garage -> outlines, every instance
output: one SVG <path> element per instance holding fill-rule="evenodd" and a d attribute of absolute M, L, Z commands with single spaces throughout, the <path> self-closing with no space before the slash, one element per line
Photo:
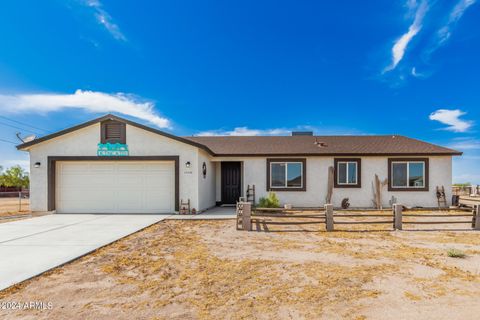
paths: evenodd
<path fill-rule="evenodd" d="M 175 209 L 175 161 L 56 161 L 55 168 L 55 205 L 57 213 L 173 213 Z"/>

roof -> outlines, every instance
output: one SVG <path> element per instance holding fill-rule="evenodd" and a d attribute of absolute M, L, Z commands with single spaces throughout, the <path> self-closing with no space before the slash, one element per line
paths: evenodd
<path fill-rule="evenodd" d="M 95 119 L 36 139 L 19 145 L 16 149 L 23 150 L 32 146 L 106 120 L 116 120 L 145 130 L 166 137 L 200 148 L 212 155 L 217 156 L 307 156 L 338 155 L 350 156 L 373 155 L 461 155 L 462 152 L 399 135 L 369 136 L 208 136 L 180 137 L 110 114 Z"/>
<path fill-rule="evenodd" d="M 274 155 L 278 156 L 291 155 L 343 155 L 347 156 L 366 155 L 461 155 L 461 152 L 451 149 L 403 136 L 395 135 L 383 135 L 379 136 L 211 136 L 185 137 L 194 142 L 207 146 L 216 156 L 251 156 Z"/>

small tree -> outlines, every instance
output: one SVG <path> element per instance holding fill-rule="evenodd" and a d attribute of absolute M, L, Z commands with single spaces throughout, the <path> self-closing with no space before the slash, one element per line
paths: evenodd
<path fill-rule="evenodd" d="M 5 185 L 3 186 L 9 187 L 28 188 L 29 186 L 29 178 L 28 174 L 23 168 L 18 165 L 9 168 L 3 173 L 2 174 L 0 180 L 0 184 Z"/>
<path fill-rule="evenodd" d="M 471 186 L 471 183 L 470 182 L 466 182 L 464 183 L 457 183 L 453 184 L 453 186 L 458 187 L 467 187 Z"/>

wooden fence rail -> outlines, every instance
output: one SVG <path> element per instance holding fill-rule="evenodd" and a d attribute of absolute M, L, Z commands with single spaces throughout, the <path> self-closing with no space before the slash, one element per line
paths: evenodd
<path fill-rule="evenodd" d="M 472 227 L 476 230 L 480 230 L 480 205 L 479 205 L 475 207 L 472 222 Z"/>
<path fill-rule="evenodd" d="M 430 221 L 404 221 L 404 218 L 471 218 L 472 228 L 475 230 L 480 230 L 480 205 L 474 207 L 471 214 L 426 214 L 404 213 L 404 205 L 394 203 L 391 214 L 352 214 L 334 213 L 333 204 L 326 204 L 324 208 L 324 213 L 304 214 L 289 214 L 281 210 L 270 210 L 263 208 L 259 210 L 252 211 L 252 204 L 249 202 L 239 202 L 236 207 L 237 217 L 236 224 L 237 230 L 241 230 L 252 231 L 252 223 L 258 224 L 286 225 L 319 224 L 325 224 L 326 231 L 334 231 L 336 225 L 376 224 L 392 224 L 394 230 L 403 230 L 403 225 L 452 224 L 464 224 L 470 222 L 463 220 L 439 220 L 433 219 Z M 345 219 L 356 218 L 380 218 L 385 217 L 392 218 L 387 220 L 347 221 L 343 220 Z M 260 218 L 277 218 L 281 221 L 271 221 Z M 337 219 L 344 219 L 340 221 Z"/>
<path fill-rule="evenodd" d="M 291 214 L 283 213 L 289 211 L 283 211 L 273 210 L 269 212 L 270 210 L 266 209 L 262 209 L 254 212 L 251 216 L 251 221 L 257 223 L 261 222 L 264 226 L 265 224 L 278 225 L 298 225 L 317 224 L 321 224 L 325 223 L 325 214 L 320 213 L 312 214 Z M 260 218 L 271 218 L 288 219 L 285 221 L 269 221 L 263 220 Z M 296 221 L 287 221 L 289 220 L 298 220 Z M 305 220 L 308 219 L 308 221 Z"/>
<path fill-rule="evenodd" d="M 398 215 L 396 215 L 395 218 L 399 217 L 400 221 L 394 226 L 396 230 L 401 230 L 403 224 L 412 225 L 419 224 L 417 225 L 450 224 L 462 224 L 469 223 L 469 221 L 462 220 L 458 221 L 454 220 L 443 220 L 421 221 L 406 221 L 400 222 L 403 217 L 410 218 L 408 217 L 442 218 L 453 218 L 458 217 L 462 218 L 469 217 L 472 219 L 472 228 L 475 230 L 480 230 L 480 206 L 475 206 L 471 214 L 422 214 L 403 214 L 403 206 L 399 205 L 400 206 Z"/>
<path fill-rule="evenodd" d="M 480 194 L 480 185 L 476 185 L 478 186 L 452 186 L 452 193 L 455 195 L 467 195 L 467 196 L 471 194 Z"/>

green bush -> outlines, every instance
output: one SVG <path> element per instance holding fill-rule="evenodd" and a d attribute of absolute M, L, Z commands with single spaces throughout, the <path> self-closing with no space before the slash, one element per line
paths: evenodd
<path fill-rule="evenodd" d="M 450 249 L 447 251 L 447 255 L 450 257 L 455 258 L 465 258 L 466 256 L 466 254 L 460 250 L 456 249 Z"/>
<path fill-rule="evenodd" d="M 18 165 L 10 167 L 3 172 L 3 169 L 0 165 L 0 185 L 8 187 L 29 188 L 29 176 L 27 172 L 23 168 Z"/>
<path fill-rule="evenodd" d="M 280 202 L 275 193 L 273 192 L 269 192 L 268 197 L 261 197 L 259 200 L 258 207 L 269 208 L 279 208 L 280 206 Z"/>
<path fill-rule="evenodd" d="M 453 186 L 458 187 L 467 187 L 471 186 L 471 183 L 470 182 L 466 182 L 464 183 L 459 183 L 453 184 Z"/>

